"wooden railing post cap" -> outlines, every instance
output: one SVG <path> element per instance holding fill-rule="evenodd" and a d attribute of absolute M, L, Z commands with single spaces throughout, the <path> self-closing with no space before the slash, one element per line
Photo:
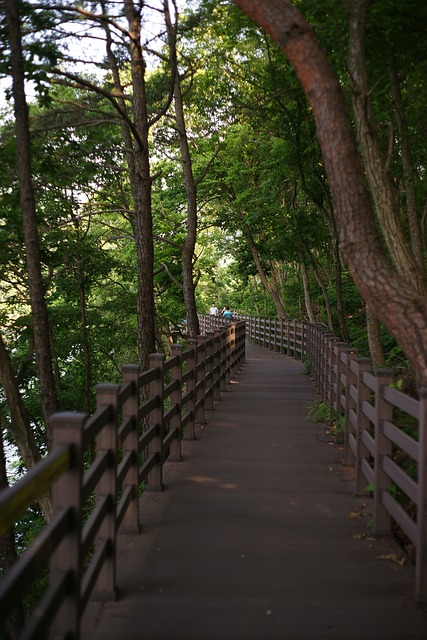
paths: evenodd
<path fill-rule="evenodd" d="M 88 413 L 67 411 L 65 412 L 57 412 L 51 415 L 49 419 L 49 422 L 52 434 L 52 442 L 54 447 L 55 447 L 61 444 L 69 444 L 71 443 L 80 447 L 82 443 L 85 423 L 88 417 Z"/>
<path fill-rule="evenodd" d="M 165 354 L 161 353 L 153 353 L 149 355 L 150 362 L 151 361 L 156 361 L 156 360 L 160 361 L 164 361 L 165 359 Z"/>
<path fill-rule="evenodd" d="M 427 387 L 422 387 L 417 389 L 417 393 L 419 397 L 420 400 L 424 400 L 427 399 Z"/>
<path fill-rule="evenodd" d="M 121 366 L 121 370 L 122 374 L 125 373 L 139 373 L 140 369 L 140 365 L 138 364 L 126 364 Z"/>
<path fill-rule="evenodd" d="M 367 357 L 360 357 L 356 359 L 356 362 L 361 365 L 370 365 L 372 362 L 371 358 Z"/>
<path fill-rule="evenodd" d="M 374 371 L 375 376 L 380 377 L 393 377 L 395 372 L 392 368 L 380 367 L 382 368 L 376 368 Z"/>
<path fill-rule="evenodd" d="M 88 414 L 81 412 L 66 411 L 62 412 L 57 412 L 52 414 L 49 419 L 50 426 L 53 430 L 61 427 L 70 428 L 82 427 L 84 424 L 88 416 Z"/>
<path fill-rule="evenodd" d="M 120 386 L 119 384 L 109 383 L 103 383 L 95 385 L 95 390 L 97 395 L 117 395 L 119 392 Z"/>
<path fill-rule="evenodd" d="M 179 344 L 173 344 L 171 345 L 170 346 L 170 351 L 173 352 L 178 352 L 178 353 L 183 351 L 183 345 Z"/>

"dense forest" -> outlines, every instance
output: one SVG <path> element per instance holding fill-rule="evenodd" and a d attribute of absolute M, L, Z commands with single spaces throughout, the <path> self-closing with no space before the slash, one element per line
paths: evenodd
<path fill-rule="evenodd" d="M 93 411 L 95 383 L 120 380 L 120 365 L 136 361 L 146 366 L 149 353 L 166 350 L 173 331 L 192 336 L 199 334 L 197 313 L 207 313 L 211 302 L 247 314 L 302 320 L 320 324 L 373 360 L 374 366 L 393 365 L 410 392 L 427 383 L 427 312 L 426 247 L 427 59 L 425 53 L 427 4 L 414 0 L 219 0 L 134 0 L 67 3 L 0 0 L 0 85 L 3 97 L 0 115 L 0 297 L 1 465 L 2 486 L 7 486 L 6 463 L 15 475 L 32 466 L 50 448 L 49 415 L 59 409 Z M 11 467 L 3 451 L 18 448 L 20 461 Z M 48 519 L 49 502 L 39 505 Z"/>

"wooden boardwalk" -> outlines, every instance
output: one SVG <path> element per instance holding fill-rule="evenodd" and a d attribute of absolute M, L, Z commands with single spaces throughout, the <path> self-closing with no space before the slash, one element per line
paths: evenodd
<path fill-rule="evenodd" d="M 183 443 L 183 461 L 165 465 L 166 491 L 142 495 L 142 533 L 136 536 L 120 535 L 118 567 L 119 600 L 111 603 L 91 603 L 84 619 L 82 640 L 219 640 L 244 639 L 271 640 L 373 639 L 402 640 L 427 639 L 427 612 L 415 606 L 412 597 L 415 570 L 409 562 L 401 565 L 399 551 L 390 540 L 374 540 L 368 534 L 370 515 L 369 501 L 354 498 L 348 470 L 342 464 L 340 450 L 326 439 L 322 427 L 307 420 L 308 407 L 315 398 L 314 390 L 300 363 L 288 357 L 247 344 L 246 364 L 212 412 L 207 412 L 206 424 L 197 428 L 197 440 Z"/>

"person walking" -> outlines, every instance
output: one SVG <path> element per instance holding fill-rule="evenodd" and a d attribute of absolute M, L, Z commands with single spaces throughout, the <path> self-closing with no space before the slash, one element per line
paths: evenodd
<path fill-rule="evenodd" d="M 217 308 L 215 303 L 213 303 L 210 308 L 209 311 L 209 315 L 219 316 L 218 315 L 218 308 Z"/>

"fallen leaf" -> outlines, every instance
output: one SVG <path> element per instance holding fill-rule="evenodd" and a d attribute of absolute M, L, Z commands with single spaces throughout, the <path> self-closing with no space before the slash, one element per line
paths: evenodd
<path fill-rule="evenodd" d="M 398 564 L 401 566 L 405 565 L 406 561 L 405 557 L 401 556 L 397 554 L 384 554 L 376 557 L 378 558 L 376 559 L 384 560 L 388 560 Z"/>

